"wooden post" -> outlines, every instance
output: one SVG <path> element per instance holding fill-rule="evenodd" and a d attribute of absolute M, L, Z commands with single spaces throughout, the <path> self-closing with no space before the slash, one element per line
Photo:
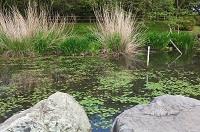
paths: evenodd
<path fill-rule="evenodd" d="M 150 54 L 150 46 L 148 46 L 148 50 L 147 59 L 147 68 L 149 66 Z"/>
<path fill-rule="evenodd" d="M 91 16 L 89 16 L 90 24 L 91 22 Z"/>

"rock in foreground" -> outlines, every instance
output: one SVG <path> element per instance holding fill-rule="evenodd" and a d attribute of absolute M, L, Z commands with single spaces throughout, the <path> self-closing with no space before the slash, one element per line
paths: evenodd
<path fill-rule="evenodd" d="M 177 96 L 165 95 L 156 98 L 148 105 L 139 105 L 125 111 L 116 118 L 113 125 L 112 131 L 115 132 L 200 132 L 200 101 L 190 98 L 181 96 Z"/>
<path fill-rule="evenodd" d="M 65 93 L 57 92 L 49 97 L 48 99 L 41 101 L 37 104 L 31 108 L 13 116 L 0 125 L 0 132 L 89 132 L 91 131 L 91 127 L 87 116 L 84 110 L 83 109 L 73 97 Z"/>

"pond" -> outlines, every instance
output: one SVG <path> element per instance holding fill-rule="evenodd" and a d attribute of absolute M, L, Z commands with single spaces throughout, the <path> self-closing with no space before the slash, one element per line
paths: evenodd
<path fill-rule="evenodd" d="M 150 65 L 148 69 L 146 67 L 146 57 L 145 53 L 136 57 L 119 57 L 118 59 L 93 57 L 54 57 L 56 56 L 17 60 L 10 60 L 0 59 L 0 121 L 1 123 L 14 114 L 25 109 L 29 108 L 41 100 L 46 98 L 57 91 L 69 93 L 75 97 L 84 108 L 88 115 L 93 128 L 93 132 L 101 132 L 99 131 L 109 132 L 114 118 L 125 110 L 138 104 L 146 104 L 151 101 L 154 97 L 165 94 L 179 95 L 183 95 L 195 98 L 200 100 L 200 54 L 195 53 L 179 57 L 179 54 L 163 52 L 157 53 L 151 53 L 150 60 Z"/>

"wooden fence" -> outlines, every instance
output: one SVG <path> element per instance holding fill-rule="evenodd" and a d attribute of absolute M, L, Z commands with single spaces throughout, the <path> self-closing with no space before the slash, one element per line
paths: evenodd
<path fill-rule="evenodd" d="M 66 20 L 68 22 L 75 20 L 77 23 L 92 23 L 96 22 L 96 17 L 94 16 L 61 16 L 57 19 L 60 19 L 57 21 Z M 141 17 L 137 17 L 137 20 L 142 20 L 145 18 Z M 53 21 L 54 20 L 53 17 L 49 17 L 49 21 Z"/>
<path fill-rule="evenodd" d="M 78 23 L 92 23 L 96 22 L 96 17 L 94 16 L 60 16 L 58 21 L 64 20 L 64 19 L 69 22 L 73 20 L 74 20 Z M 168 15 L 157 15 L 153 17 L 149 16 L 143 17 L 145 16 L 138 16 L 135 18 L 139 21 L 146 20 L 148 20 L 163 21 L 171 19 L 170 18 L 170 16 Z M 51 21 L 53 20 L 51 16 L 49 19 Z"/>

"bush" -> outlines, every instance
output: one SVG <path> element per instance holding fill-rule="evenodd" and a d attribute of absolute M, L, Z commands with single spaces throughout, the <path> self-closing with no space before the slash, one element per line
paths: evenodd
<path fill-rule="evenodd" d="M 194 22 L 190 20 L 179 20 L 178 19 L 176 28 L 177 30 L 179 25 L 179 30 L 184 31 L 192 31 L 193 30 Z"/>
<path fill-rule="evenodd" d="M 200 26 L 200 16 L 199 15 L 194 17 L 196 21 L 196 25 L 199 26 Z"/>
<path fill-rule="evenodd" d="M 178 18 L 176 18 L 169 22 L 170 26 L 174 29 L 178 30 L 178 29 L 182 31 L 192 31 L 195 24 L 195 20 L 189 17 L 184 17 L 182 18 L 176 19 Z"/>

